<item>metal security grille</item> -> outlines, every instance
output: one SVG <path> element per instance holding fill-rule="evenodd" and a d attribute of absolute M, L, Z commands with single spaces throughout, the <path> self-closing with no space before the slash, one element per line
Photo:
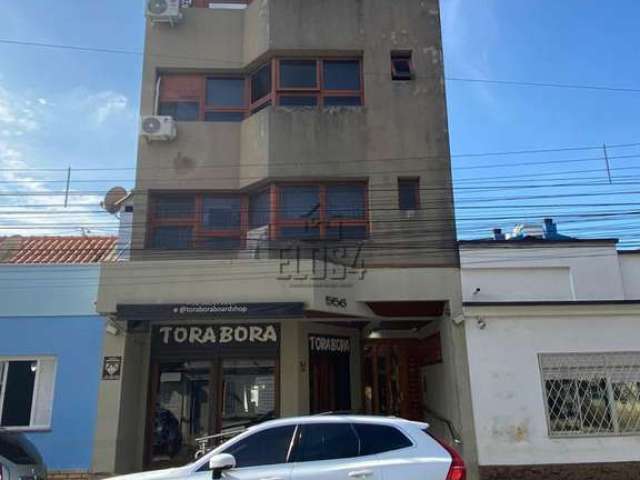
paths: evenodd
<path fill-rule="evenodd" d="M 550 436 L 569 436 L 635 434 L 640 433 L 640 352 L 618 353 L 558 354 L 540 354 L 539 359 L 545 395 Z"/>

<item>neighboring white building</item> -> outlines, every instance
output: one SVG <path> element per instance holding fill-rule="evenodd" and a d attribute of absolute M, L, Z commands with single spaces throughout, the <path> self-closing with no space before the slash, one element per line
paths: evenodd
<path fill-rule="evenodd" d="M 544 233 L 507 240 L 497 231 L 497 240 L 460 241 L 465 322 L 475 427 L 482 478 L 575 478 L 584 478 L 640 478 L 640 251 L 617 252 L 617 240 L 575 240 L 557 235 L 554 223 L 548 222 Z"/>

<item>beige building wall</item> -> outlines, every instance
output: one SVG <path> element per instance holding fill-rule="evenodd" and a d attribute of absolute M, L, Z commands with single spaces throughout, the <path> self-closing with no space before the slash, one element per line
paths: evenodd
<path fill-rule="evenodd" d="M 248 73 L 258 64 L 274 56 L 361 56 L 363 60 L 365 106 L 319 110 L 270 107 L 239 123 L 178 122 L 178 138 L 170 144 L 140 142 L 136 191 L 143 195 L 149 190 L 242 190 L 268 180 L 339 179 L 369 180 L 371 239 L 363 245 L 370 266 L 407 265 L 458 266 L 455 236 L 439 10 L 437 0 L 391 2 L 387 0 L 306 2 L 298 0 L 258 0 L 244 10 L 185 9 L 183 22 L 173 28 L 162 25 L 147 28 L 141 113 L 154 114 L 157 76 L 163 72 Z M 397 177 L 420 178 L 422 208 L 409 220 L 398 210 Z M 392 82 L 390 76 L 390 53 L 395 50 L 412 50 L 416 78 L 409 82 Z M 133 243 L 136 255 L 145 245 L 146 211 L 143 207 L 135 210 Z"/>

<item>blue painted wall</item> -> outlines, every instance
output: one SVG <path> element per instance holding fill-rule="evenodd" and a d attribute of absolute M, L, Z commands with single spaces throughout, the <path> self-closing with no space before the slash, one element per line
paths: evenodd
<path fill-rule="evenodd" d="M 57 357 L 57 366 L 51 431 L 29 433 L 28 437 L 39 450 L 50 470 L 81 469 L 86 470 L 90 468 L 93 449 L 98 391 L 101 372 L 102 341 L 104 329 L 104 318 L 95 315 L 77 316 L 0 317 L 0 355 L 51 355 Z M 0 315 L 4 314 L 0 306 Z"/>

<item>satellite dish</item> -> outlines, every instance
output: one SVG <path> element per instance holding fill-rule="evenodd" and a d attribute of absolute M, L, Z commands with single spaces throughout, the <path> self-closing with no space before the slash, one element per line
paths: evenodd
<path fill-rule="evenodd" d="M 122 187 L 114 187 L 107 192 L 104 199 L 101 203 L 102 208 L 104 208 L 108 213 L 113 214 L 117 213 L 120 209 L 122 201 L 128 196 L 127 190 Z"/>

